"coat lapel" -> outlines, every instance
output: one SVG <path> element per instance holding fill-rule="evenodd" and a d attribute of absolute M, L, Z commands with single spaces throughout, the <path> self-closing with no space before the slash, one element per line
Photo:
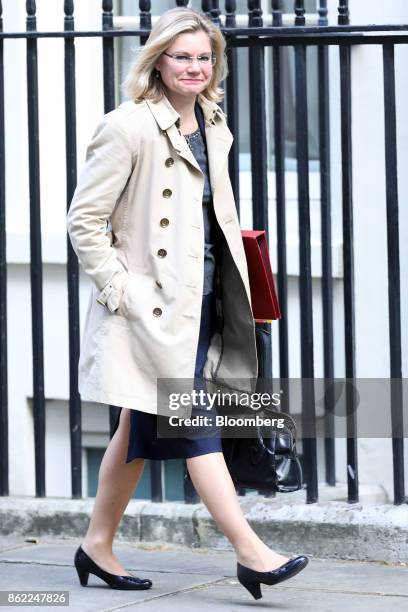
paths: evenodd
<path fill-rule="evenodd" d="M 233 136 L 221 118 L 225 115 L 217 104 L 199 94 L 198 101 L 203 111 L 205 126 L 205 130 L 211 187 L 213 193 L 219 176 L 225 165 L 233 140 Z M 200 172 L 200 167 L 178 127 L 180 116 L 170 103 L 165 95 L 159 102 L 146 101 L 161 130 L 166 133 L 178 155 Z"/>
<path fill-rule="evenodd" d="M 206 133 L 207 149 L 211 187 L 214 194 L 214 192 L 218 178 L 224 168 L 233 140 L 231 133 L 222 125 L 216 125 L 212 126 L 206 125 Z"/>
<path fill-rule="evenodd" d="M 186 139 L 184 137 L 179 131 L 179 130 L 174 122 L 166 131 L 168 136 L 174 148 L 180 156 L 197 169 L 201 171 L 200 167 L 187 143 Z"/>

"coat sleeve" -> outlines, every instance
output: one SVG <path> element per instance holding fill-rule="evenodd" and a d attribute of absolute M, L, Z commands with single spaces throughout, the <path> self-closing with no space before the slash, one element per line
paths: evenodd
<path fill-rule="evenodd" d="M 105 115 L 97 127 L 87 150 L 85 164 L 80 175 L 67 216 L 67 228 L 73 248 L 85 272 L 91 279 L 99 291 L 97 301 L 113 312 L 118 308 L 124 287 L 128 279 L 128 274 L 119 260 L 106 232 L 107 223 L 132 171 L 135 156 L 127 135 L 109 113 Z"/>

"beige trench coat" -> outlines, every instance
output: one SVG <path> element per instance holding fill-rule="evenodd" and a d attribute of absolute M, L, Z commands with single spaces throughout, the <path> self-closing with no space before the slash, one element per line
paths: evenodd
<path fill-rule="evenodd" d="M 86 159 L 67 217 L 67 227 L 72 245 L 85 272 L 93 282 L 86 315 L 79 364 L 79 391 L 83 399 L 157 414 L 157 378 L 175 378 L 190 379 L 192 388 L 199 334 L 204 272 L 204 233 L 202 207 L 204 176 L 178 127 L 179 116 L 166 97 L 157 103 L 147 100 L 137 104 L 129 100 L 102 118 L 87 149 Z M 204 113 L 211 187 L 216 218 L 225 238 L 221 274 L 224 330 L 213 335 L 203 375 L 219 385 L 231 378 L 243 380 L 235 388 L 252 391 L 258 368 L 254 324 L 245 254 L 228 171 L 228 155 L 233 139 L 220 106 L 200 95 L 198 101 Z M 106 232 L 110 221 L 111 232 Z"/>

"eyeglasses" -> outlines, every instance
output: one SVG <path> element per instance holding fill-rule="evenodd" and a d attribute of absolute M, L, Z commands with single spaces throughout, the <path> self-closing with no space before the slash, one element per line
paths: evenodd
<path fill-rule="evenodd" d="M 178 63 L 187 65 L 194 61 L 195 58 L 182 53 L 175 53 L 171 54 L 164 52 L 163 53 L 173 59 Z M 202 54 L 196 58 L 200 65 L 210 65 L 214 66 L 216 62 L 216 58 L 215 54 Z"/>

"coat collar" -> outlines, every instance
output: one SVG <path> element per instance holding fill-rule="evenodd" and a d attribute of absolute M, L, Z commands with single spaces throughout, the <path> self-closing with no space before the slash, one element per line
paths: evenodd
<path fill-rule="evenodd" d="M 200 93 L 197 100 L 203 111 L 211 187 L 214 191 L 218 178 L 222 172 L 233 141 L 233 137 L 224 120 L 225 114 L 217 104 L 204 98 Z M 164 95 L 159 102 L 155 103 L 146 98 L 146 102 L 161 130 L 166 134 L 177 154 L 202 174 L 202 171 L 180 130 L 178 120 L 180 116 Z"/>
<path fill-rule="evenodd" d="M 171 126 L 179 121 L 180 117 L 179 113 L 173 107 L 167 97 L 164 94 L 160 101 L 156 102 L 146 99 L 146 101 L 152 113 L 161 129 L 166 130 Z M 214 102 L 199 94 L 197 100 L 203 111 L 206 124 L 214 124 L 219 119 L 226 115 L 219 106 Z"/>

